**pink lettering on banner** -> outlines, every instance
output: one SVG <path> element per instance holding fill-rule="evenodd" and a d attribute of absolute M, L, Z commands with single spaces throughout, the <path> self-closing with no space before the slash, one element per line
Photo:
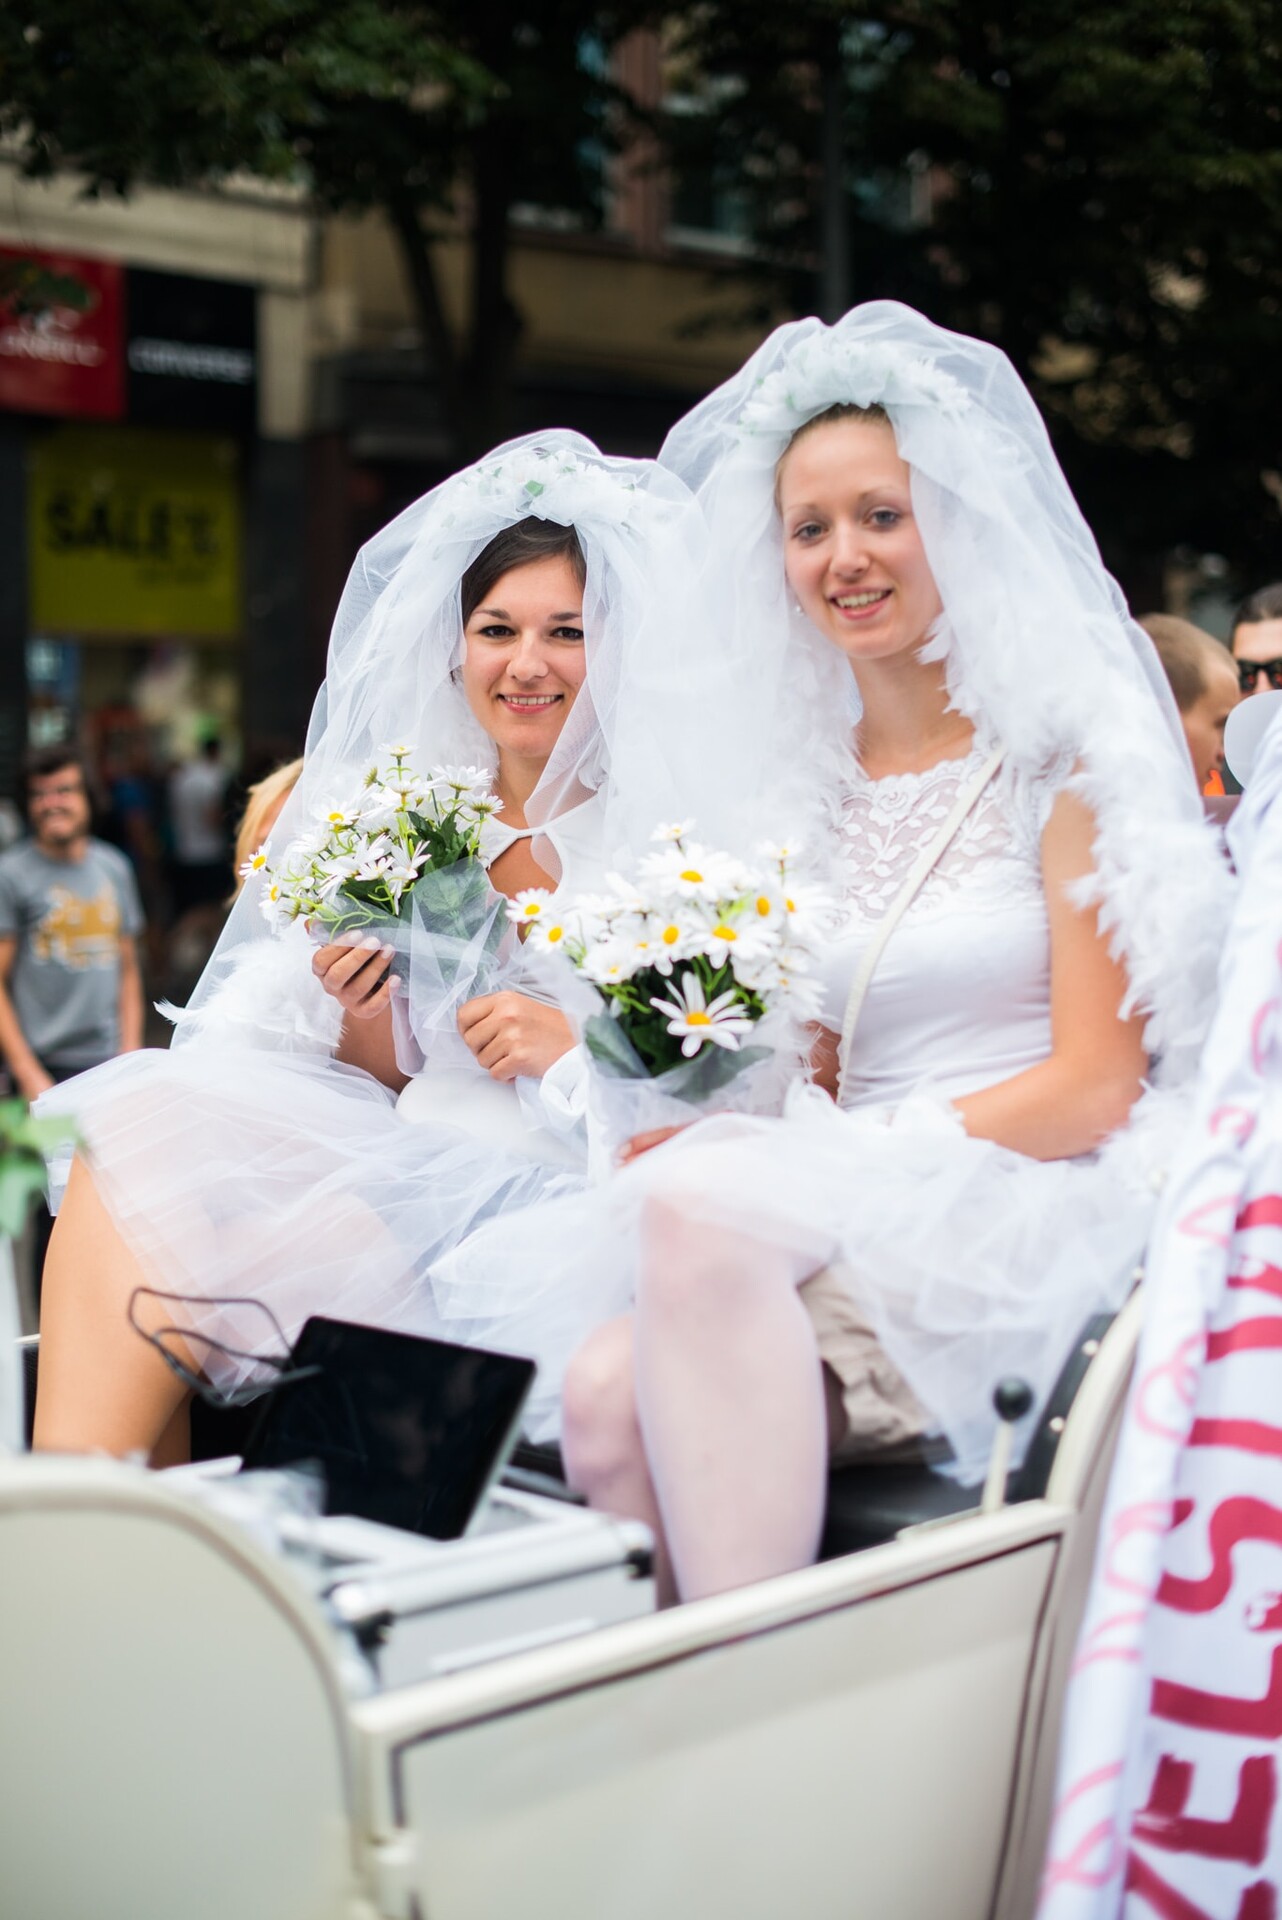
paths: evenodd
<path fill-rule="evenodd" d="M 1063 1855 L 1049 1855 L 1044 1869 L 1042 1887 L 1043 1897 L 1059 1886 L 1103 1888 L 1114 1878 L 1121 1861 L 1121 1850 L 1115 1817 L 1108 1817 L 1087 1829 Z M 1115 1784 L 1123 1774 L 1121 1764 L 1113 1763 L 1094 1770 L 1075 1783 L 1062 1797 L 1054 1812 L 1053 1837 L 1058 1835 L 1070 1809 L 1085 1797 Z M 1105 1804 L 1112 1805 L 1111 1795 Z"/>
<path fill-rule="evenodd" d="M 1235 1190 L 1200 1203 L 1183 1216 L 1177 1224 L 1179 1232 L 1190 1238 L 1202 1240 L 1221 1248 L 1228 1246 L 1236 1222 L 1239 1193 Z"/>
<path fill-rule="evenodd" d="M 1190 1447 L 1224 1447 L 1255 1454 L 1282 1455 L 1282 1429 L 1261 1421 L 1233 1418 L 1201 1418 L 1195 1420 L 1190 1430 L 1188 1442 Z"/>
<path fill-rule="evenodd" d="M 1208 1130 L 1212 1137 L 1226 1136 L 1236 1145 L 1244 1145 L 1254 1132 L 1257 1121 L 1254 1113 L 1243 1105 L 1227 1104 L 1215 1110 L 1208 1123 Z"/>
<path fill-rule="evenodd" d="M 1151 1711 L 1156 1717 L 1186 1726 L 1197 1727 L 1253 1739 L 1275 1740 L 1282 1736 L 1282 1647 L 1275 1647 L 1271 1655 L 1269 1683 L 1264 1694 L 1257 1698 L 1244 1698 L 1218 1692 L 1206 1691 L 1159 1678 L 1154 1679 L 1151 1696 Z"/>
<path fill-rule="evenodd" d="M 1169 1388 L 1174 1398 L 1176 1410 L 1192 1408 L 1196 1393 L 1199 1367 L 1205 1348 L 1203 1336 L 1199 1334 L 1186 1337 L 1164 1361 L 1151 1367 L 1141 1379 L 1134 1397 L 1133 1416 L 1137 1425 L 1145 1432 L 1160 1438 L 1183 1441 L 1186 1422 L 1168 1413 L 1164 1419 L 1154 1405 L 1163 1388 Z"/>
<path fill-rule="evenodd" d="M 1232 1290 L 1252 1290 L 1266 1292 L 1282 1298 L 1282 1268 L 1265 1263 L 1255 1272 L 1237 1272 L 1228 1277 L 1226 1284 Z"/>
<path fill-rule="evenodd" d="M 1082 1639 L 1071 1670 L 1074 1675 L 1095 1663 L 1111 1660 L 1131 1664 L 1139 1659 L 1141 1650 L 1141 1631 L 1147 1616 L 1146 1608 L 1137 1608 L 1107 1616 L 1098 1622 Z"/>
<path fill-rule="evenodd" d="M 1225 1135 L 1236 1145 L 1242 1146 L 1251 1138 L 1257 1123 L 1256 1115 L 1244 1105 L 1228 1103 L 1215 1110 L 1210 1117 L 1207 1130 L 1214 1139 Z"/>
<path fill-rule="evenodd" d="M 1209 1612 L 1220 1606 L 1229 1594 L 1233 1580 L 1232 1549 L 1243 1540 L 1265 1541 L 1282 1547 L 1282 1510 L 1252 1496 L 1234 1496 L 1221 1501 L 1212 1512 L 1206 1531 L 1212 1562 L 1211 1570 L 1200 1580 L 1179 1577 L 1168 1572 L 1163 1574 L 1156 1592 L 1157 1603 L 1185 1613 Z M 1181 1526 L 1193 1510 L 1194 1502 L 1180 1499 L 1176 1504 L 1173 1528 Z"/>
<path fill-rule="evenodd" d="M 1233 1354 L 1282 1348 L 1282 1314 L 1241 1320 L 1228 1328 L 1208 1334 L 1206 1345 L 1207 1362 L 1219 1361 Z"/>
<path fill-rule="evenodd" d="M 1242 1207 L 1238 1215 L 1236 1224 L 1239 1230 L 1245 1231 L 1256 1227 L 1273 1226 L 1282 1226 L 1282 1195 L 1266 1194 L 1249 1201 Z"/>
<path fill-rule="evenodd" d="M 1276 1767 L 1272 1755 L 1254 1755 L 1242 1761 L 1233 1811 L 1227 1820 L 1218 1821 L 1190 1815 L 1185 1811 L 1193 1785 L 1194 1765 L 1166 1753 L 1159 1761 L 1148 1804 L 1135 1816 L 1133 1837 L 1164 1850 L 1259 1867 L 1266 1857 L 1269 1829 L 1277 1797 Z"/>
<path fill-rule="evenodd" d="M 1244 1608 L 1244 1618 L 1247 1628 L 1254 1633 L 1268 1633 L 1282 1630 L 1282 1594 L 1275 1592 L 1257 1594 Z"/>
<path fill-rule="evenodd" d="M 1169 1502 L 1148 1501 L 1136 1503 L 1115 1513 L 1111 1521 L 1108 1544 L 1103 1557 L 1102 1577 L 1105 1584 L 1120 1591 L 1135 1595 L 1147 1602 L 1153 1590 L 1153 1581 L 1146 1577 L 1137 1578 L 1123 1571 L 1121 1565 L 1122 1553 L 1136 1535 L 1164 1534 L 1172 1524 L 1173 1508 Z"/>
<path fill-rule="evenodd" d="M 1140 1856 L 1132 1852 L 1128 1857 L 1124 1893 L 1136 1895 L 1161 1920 L 1228 1920 L 1223 1913 L 1213 1914 L 1196 1904 L 1170 1885 Z M 1260 1880 L 1244 1890 L 1238 1904 L 1235 1920 L 1277 1920 L 1275 1889 L 1271 1883 Z"/>
<path fill-rule="evenodd" d="M 1261 1005 L 1253 1018 L 1251 1032 L 1251 1056 L 1253 1068 L 1257 1074 L 1262 1073 L 1274 1045 L 1276 1029 L 1276 1018 L 1279 1006 L 1278 998 L 1270 998 Z"/>

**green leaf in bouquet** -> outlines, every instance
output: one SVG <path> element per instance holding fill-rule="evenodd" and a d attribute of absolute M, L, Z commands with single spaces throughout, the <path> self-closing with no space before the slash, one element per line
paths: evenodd
<path fill-rule="evenodd" d="M 338 892 L 340 897 L 353 901 L 362 906 L 374 908 L 384 912 L 387 910 L 387 887 L 382 881 L 353 879 L 345 882 Z"/>
<path fill-rule="evenodd" d="M 629 1079 L 650 1078 L 650 1068 L 637 1052 L 624 1031 L 623 1022 L 609 1013 L 603 1012 L 589 1017 L 583 1028 L 583 1042 L 589 1054 L 613 1077 Z"/>
<path fill-rule="evenodd" d="M 460 918 L 474 911 L 477 906 L 490 903 L 494 892 L 486 870 L 479 861 L 466 857 L 439 867 L 434 867 L 417 883 L 424 898 L 430 900 L 434 909 L 438 906 L 448 915 Z"/>
<path fill-rule="evenodd" d="M 416 840 L 428 849 L 430 865 L 434 871 L 449 867 L 461 858 L 467 857 L 469 850 L 458 832 L 452 815 L 443 820 L 428 817 L 410 810 L 406 818 Z"/>
<path fill-rule="evenodd" d="M 736 1052 L 712 1045 L 706 1045 L 692 1061 L 682 1063 L 692 1070 L 682 1085 L 672 1088 L 676 1097 L 694 1104 L 701 1104 L 717 1092 L 727 1086 L 741 1073 L 750 1067 L 771 1057 L 771 1049 L 764 1047 L 740 1047 Z"/>

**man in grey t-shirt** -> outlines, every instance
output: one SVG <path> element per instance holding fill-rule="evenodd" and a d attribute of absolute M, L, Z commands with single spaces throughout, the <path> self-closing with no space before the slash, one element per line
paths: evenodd
<path fill-rule="evenodd" d="M 120 851 L 92 837 L 85 769 L 72 748 L 51 748 L 30 756 L 27 765 L 27 796 L 31 836 L 0 856 L 0 1046 L 18 1090 L 30 1100 L 57 1081 L 142 1044 L 143 1000 L 136 942 L 144 921 L 132 869 Z"/>

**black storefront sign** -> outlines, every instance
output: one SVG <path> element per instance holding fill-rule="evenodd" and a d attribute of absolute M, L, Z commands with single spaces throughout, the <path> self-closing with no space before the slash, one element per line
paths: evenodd
<path fill-rule="evenodd" d="M 162 427 L 215 429 L 249 435 L 255 431 L 257 415 L 257 342 L 255 289 L 249 285 L 129 268 L 126 289 L 126 356 L 128 417 L 131 423 Z"/>

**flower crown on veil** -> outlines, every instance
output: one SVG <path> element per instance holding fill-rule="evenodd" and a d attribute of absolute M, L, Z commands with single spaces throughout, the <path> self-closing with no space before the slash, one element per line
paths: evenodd
<path fill-rule="evenodd" d="M 926 406 L 946 416 L 959 417 L 971 407 L 971 395 L 962 384 L 928 358 L 894 342 L 861 340 L 827 332 L 796 342 L 784 365 L 758 381 L 735 423 L 743 438 L 791 436 L 800 423 L 839 403 L 865 407 L 880 404 L 889 407 Z"/>
<path fill-rule="evenodd" d="M 606 464 L 589 462 L 570 449 L 524 443 L 481 460 L 453 478 L 450 484 L 458 505 L 441 520 L 442 529 L 453 529 L 464 512 L 482 504 L 507 522 L 517 522 L 528 515 L 570 525 L 585 517 L 625 530 L 636 507 L 640 492 L 634 480 L 611 471 Z"/>

